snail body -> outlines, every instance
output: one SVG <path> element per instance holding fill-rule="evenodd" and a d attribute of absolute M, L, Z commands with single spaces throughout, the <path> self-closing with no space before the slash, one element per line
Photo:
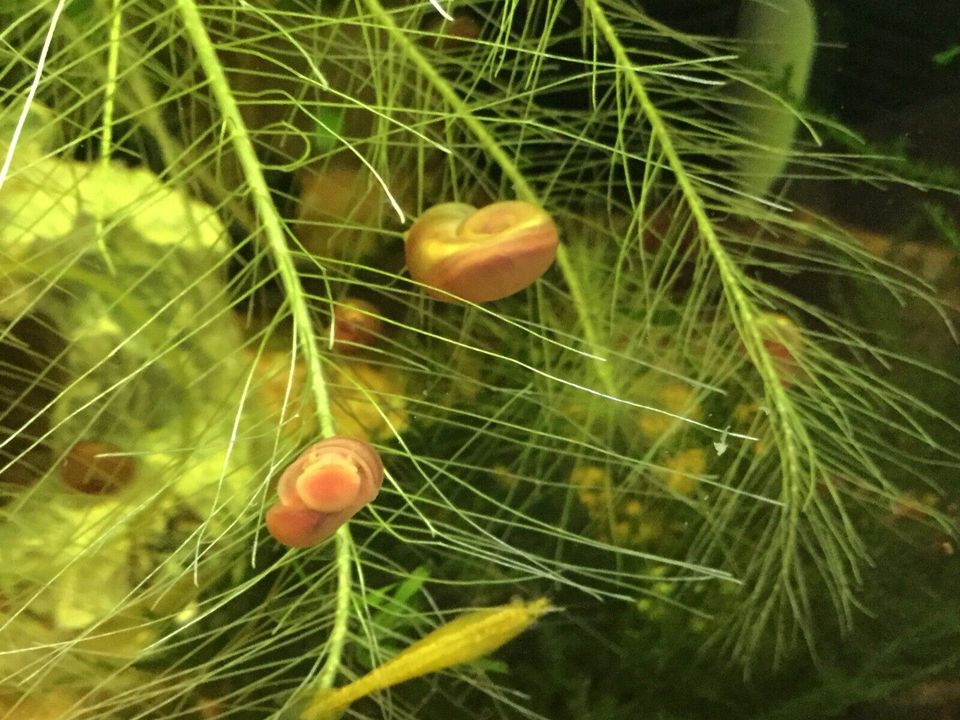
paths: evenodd
<path fill-rule="evenodd" d="M 269 509 L 266 515 L 267 529 L 278 542 L 291 547 L 301 548 L 313 546 L 328 537 L 377 496 L 383 480 L 383 466 L 377 451 L 367 443 L 351 437 L 335 436 L 314 444 L 298 456 L 282 474 L 277 487 L 279 502 Z"/>
<path fill-rule="evenodd" d="M 549 213 L 533 204 L 522 201 L 500 201 L 478 209 L 466 203 L 443 203 L 430 208 L 420 216 L 406 235 L 406 260 L 411 277 L 427 286 L 429 292 L 440 300 L 462 300 L 479 303 L 501 299 L 528 287 L 546 272 L 555 260 L 559 239 L 558 229 Z"/>

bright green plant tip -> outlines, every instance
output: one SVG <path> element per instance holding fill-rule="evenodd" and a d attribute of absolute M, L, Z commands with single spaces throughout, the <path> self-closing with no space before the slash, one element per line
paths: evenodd
<path fill-rule="evenodd" d="M 947 65 L 956 59 L 960 54 L 960 43 L 935 54 L 933 58 L 936 63 L 940 65 Z"/>

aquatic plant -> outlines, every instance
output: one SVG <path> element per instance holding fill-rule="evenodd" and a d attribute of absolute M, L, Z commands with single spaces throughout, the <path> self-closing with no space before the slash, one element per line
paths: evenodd
<path fill-rule="evenodd" d="M 798 177 L 897 183 L 896 175 L 864 158 L 820 146 L 834 120 L 805 111 L 801 98 L 741 59 L 741 40 L 682 31 L 627 0 L 422 2 L 279 0 L 46 0 L 8 3 L 0 10 L 0 253 L 0 379 L 0 486 L 0 716 L 51 713 L 63 718 L 289 717 L 300 701 L 388 666 L 456 610 L 545 595 L 562 610 L 527 631 L 523 654 L 465 634 L 454 668 L 357 701 L 349 712 L 374 717 L 550 716 L 548 701 L 528 710 L 508 684 L 535 697 L 592 672 L 570 664 L 564 643 L 602 641 L 651 666 L 687 668 L 670 686 L 687 698 L 724 673 L 692 670 L 689 659 L 741 668 L 812 667 L 868 615 L 873 565 L 954 542 L 959 423 L 944 399 L 956 392 L 957 368 L 912 354 L 903 333 L 860 307 L 900 303 L 931 308 L 949 341 L 949 309 L 931 282 L 885 259 L 866 238 L 776 192 Z M 463 283 L 418 267 L 414 221 L 441 209 L 522 209 L 536 220 L 535 262 L 520 274 Z M 759 94 L 758 111 L 791 117 L 789 136 L 761 137 L 744 110 Z M 546 607 L 535 602 L 508 614 L 518 633 Z M 477 246 L 464 256 L 467 270 L 496 268 Z M 318 499 L 311 484 L 320 481 L 354 492 Z M 354 454 L 315 452 L 345 435 Z M 734 689 L 709 688 L 722 706 Z"/>

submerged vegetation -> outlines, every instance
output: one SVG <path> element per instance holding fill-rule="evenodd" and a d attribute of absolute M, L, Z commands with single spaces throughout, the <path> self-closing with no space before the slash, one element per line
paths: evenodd
<path fill-rule="evenodd" d="M 854 228 L 797 199 L 796 184 L 905 184 L 956 197 L 955 173 L 897 166 L 804 99 L 817 34 L 809 2 L 751 3 L 738 31 L 694 32 L 630 0 L 420 2 L 285 0 L 15 0 L 0 9 L 0 504 L 0 718 L 314 718 L 345 711 L 349 717 L 706 718 L 826 718 L 956 674 L 960 643 L 956 541 L 960 455 L 960 367 L 953 327 L 960 298 L 955 216 L 931 199 L 906 220 L 939 228 L 939 242 L 918 243 Z M 803 19 L 802 42 L 779 50 L 767 11 Z M 522 253 L 495 213 L 507 208 L 533 220 Z M 410 233 L 418 216 L 443 227 Z M 440 253 L 457 261 L 440 272 L 432 263 Z M 417 671 L 393 672 L 416 657 Z"/>

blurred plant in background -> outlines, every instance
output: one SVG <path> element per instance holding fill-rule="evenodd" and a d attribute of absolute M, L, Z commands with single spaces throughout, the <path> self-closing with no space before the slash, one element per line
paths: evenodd
<path fill-rule="evenodd" d="M 956 195 L 949 175 L 895 168 L 805 99 L 818 36 L 810 2 L 745 3 L 709 34 L 684 29 L 685 18 L 625 0 L 544 0 L 536 3 L 273 0 L 55 0 L 7 3 L 0 11 L 0 253 L 0 718 L 302 718 L 304 699 L 385 669 L 416 639 L 444 639 L 443 664 L 428 660 L 409 683 L 350 696 L 352 717 L 834 717 L 928 681 L 956 677 L 958 580 L 954 558 L 960 435 L 955 337 L 957 258 L 945 244 L 918 245 L 851 227 L 797 200 L 796 185 L 906 183 Z M 337 434 L 371 442 L 386 468 L 381 494 L 328 541 L 310 549 L 282 548 L 263 527 L 281 473 L 312 443 Z M 405 244 L 412 221 L 446 202 L 486 209 L 481 230 L 514 251 L 489 209 L 527 208 L 541 229 L 535 272 L 490 276 L 464 283 L 462 274 L 499 268 L 504 255 L 471 245 L 454 276 L 418 272 L 433 257 L 425 250 L 407 273 Z M 460 652 L 463 610 L 487 607 L 504 631 Z M 923 210 L 948 239 L 957 219 L 939 204 Z M 492 657 L 477 660 L 513 635 L 527 633 Z M 560 609 L 526 629 L 548 604 Z"/>

